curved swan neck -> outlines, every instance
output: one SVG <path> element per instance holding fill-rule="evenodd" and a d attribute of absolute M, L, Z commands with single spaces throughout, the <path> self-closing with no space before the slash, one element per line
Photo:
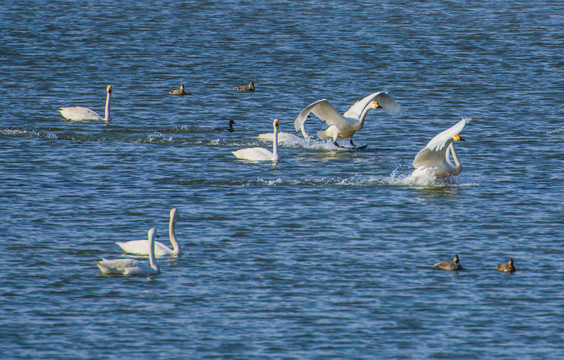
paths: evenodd
<path fill-rule="evenodd" d="M 172 244 L 174 253 L 178 255 L 179 254 L 181 253 L 175 234 L 176 216 L 175 214 L 170 214 L 172 215 L 169 223 L 169 237 L 171 244 Z"/>
<path fill-rule="evenodd" d="M 368 111 L 371 109 L 370 104 L 372 103 L 369 103 L 363 110 L 359 118 L 358 125 L 358 130 L 359 130 L 363 127 Z"/>
<path fill-rule="evenodd" d="M 105 116 L 103 120 L 107 122 L 111 121 L 110 120 L 110 108 L 111 94 L 111 90 L 109 90 L 108 89 L 107 94 L 105 109 Z"/>
<path fill-rule="evenodd" d="M 156 232 L 154 228 L 149 229 L 149 254 L 150 266 L 155 270 L 158 272 L 160 271 L 158 267 L 157 260 L 156 262 L 155 249 L 156 245 L 155 244 L 155 240 Z"/>
<path fill-rule="evenodd" d="M 447 152 L 447 157 L 446 158 L 450 165 L 453 166 L 453 168 L 455 175 L 459 174 L 461 172 L 462 168 L 461 164 L 457 155 L 454 149 L 453 143 L 449 144 L 447 151 L 449 149 L 452 154 L 453 159 L 455 164 L 454 165 L 454 166 L 450 163 L 448 153 L 448 151 Z"/>

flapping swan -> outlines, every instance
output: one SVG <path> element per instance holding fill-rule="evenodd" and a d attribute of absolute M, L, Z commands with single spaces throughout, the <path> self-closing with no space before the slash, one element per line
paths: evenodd
<path fill-rule="evenodd" d="M 273 151 L 271 152 L 267 149 L 258 147 L 242 149 L 232 152 L 237 158 L 246 160 L 257 161 L 268 160 L 277 161 L 279 160 L 278 149 L 278 142 L 279 122 L 277 118 L 273 122 L 273 127 L 274 129 L 273 134 L 274 138 L 273 145 Z"/>
<path fill-rule="evenodd" d="M 426 184 L 435 180 L 435 179 L 458 175 L 462 170 L 461 164 L 454 150 L 453 142 L 465 140 L 458 135 L 471 118 L 461 119 L 457 124 L 435 136 L 416 156 L 412 164 L 416 168 L 407 180 L 414 181 L 418 184 Z M 450 160 L 451 152 L 454 161 L 454 165 Z"/>
<path fill-rule="evenodd" d="M 341 146 L 337 144 L 337 139 L 342 139 L 349 138 L 352 146 L 355 146 L 353 142 L 353 135 L 363 127 L 367 113 L 371 109 L 381 108 L 389 114 L 397 114 L 400 110 L 400 105 L 386 92 L 377 92 L 367 96 L 361 100 L 352 105 L 344 115 L 340 115 L 326 98 L 315 102 L 303 109 L 294 121 L 295 131 L 301 131 L 305 139 L 309 137 L 305 129 L 305 121 L 311 112 L 330 126 L 324 131 L 319 131 L 318 135 L 322 140 L 333 139 L 336 146 Z"/>
<path fill-rule="evenodd" d="M 169 231 L 169 236 L 173 249 L 171 249 L 162 243 L 157 241 L 155 243 L 155 255 L 159 257 L 168 255 L 171 256 L 177 256 L 181 255 L 181 251 L 175 235 L 175 226 L 179 215 L 177 209 L 173 208 L 170 212 Z M 127 253 L 137 255 L 149 255 L 149 248 L 147 240 L 134 240 L 136 241 L 120 242 L 115 242 Z"/>
<path fill-rule="evenodd" d="M 236 86 L 235 89 L 239 91 L 251 91 L 251 92 L 255 91 L 255 87 L 253 82 L 252 81 L 247 85 Z"/>
<path fill-rule="evenodd" d="M 107 93 L 105 109 L 105 117 L 103 118 L 98 114 L 92 110 L 84 107 L 63 107 L 59 109 L 62 116 L 67 119 L 73 121 L 88 121 L 99 120 L 104 121 L 108 123 L 110 122 L 110 102 L 112 89 L 112 85 L 107 85 Z"/>
<path fill-rule="evenodd" d="M 434 264 L 435 269 L 439 269 L 449 271 L 453 271 L 464 270 L 460 263 L 458 255 L 455 255 L 453 260 L 451 261 L 444 261 Z"/>
<path fill-rule="evenodd" d="M 508 263 L 507 264 L 503 264 L 497 265 L 497 270 L 504 272 L 514 273 L 517 269 L 515 268 L 513 259 L 509 259 Z"/>
<path fill-rule="evenodd" d="M 174 89 L 169 91 L 169 94 L 178 95 L 184 95 L 189 94 L 185 92 L 185 89 L 184 84 L 181 84 L 179 89 Z"/>
<path fill-rule="evenodd" d="M 133 259 L 122 259 L 108 260 L 104 259 L 101 261 L 97 262 L 97 264 L 103 274 L 120 274 L 134 276 L 142 276 L 158 274 L 160 272 L 155 255 L 155 237 L 157 234 L 155 229 L 151 228 L 148 232 L 148 240 L 147 245 L 150 259 L 149 263 Z"/>

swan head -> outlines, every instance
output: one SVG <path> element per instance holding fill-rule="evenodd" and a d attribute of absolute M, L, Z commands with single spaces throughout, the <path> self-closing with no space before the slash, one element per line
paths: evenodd
<path fill-rule="evenodd" d="M 456 135 L 452 135 L 454 136 L 452 137 L 455 142 L 458 141 L 464 141 L 466 140 L 458 135 L 458 134 L 454 134 Z"/>
<path fill-rule="evenodd" d="M 279 120 L 277 119 L 276 118 L 273 122 L 273 126 L 276 131 L 278 131 L 279 127 Z"/>
<path fill-rule="evenodd" d="M 112 86 L 110 85 L 108 85 L 107 88 L 107 92 L 111 94 L 112 90 Z"/>
<path fill-rule="evenodd" d="M 153 238 L 159 238 L 159 236 L 156 229 L 154 228 L 150 228 L 148 232 L 148 236 L 151 240 L 151 238 L 155 239 Z"/>
<path fill-rule="evenodd" d="M 177 220 L 179 215 L 177 210 L 176 208 L 172 208 L 170 212 L 170 218 L 174 221 L 176 221 Z"/>
<path fill-rule="evenodd" d="M 371 109 L 375 109 L 382 108 L 382 107 L 377 101 L 373 101 L 369 103 L 368 108 Z"/>

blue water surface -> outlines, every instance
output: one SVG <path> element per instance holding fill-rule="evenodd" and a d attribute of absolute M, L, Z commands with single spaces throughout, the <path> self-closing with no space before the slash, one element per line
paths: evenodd
<path fill-rule="evenodd" d="M 131 2 L 104 1 L 23 0 L 4 4 L 0 13 L 0 226 L 4 249 L 0 253 L 0 357 L 8 359 L 455 359 L 564 359 L 564 181 L 564 86 L 564 15 L 560 2 L 538 0 L 496 1 L 198 1 Z M 278 164 L 238 161 L 230 152 L 245 147 L 272 146 L 253 137 L 272 131 L 272 119 L 279 118 L 281 131 L 294 133 L 293 119 L 309 103 L 326 97 L 340 113 L 367 94 L 385 90 L 403 106 L 398 116 L 373 109 L 354 139 L 365 151 L 350 151 L 319 140 L 281 144 Z M 168 213 L 175 206 L 180 214 L 176 232 L 184 253 L 180 258 L 158 258 L 162 273 L 154 277 L 99 276 L 96 260 L 126 257 L 114 242 L 143 239 L 153 225 L 167 244 Z M 454 181 L 421 187 L 406 183 L 414 156 L 435 135 L 467 117 L 472 118 L 455 147 L 464 170 Z M 106 85 L 112 84 L 111 123 L 65 121 L 57 110 L 63 106 L 85 106 L 103 114 Z M 451 273 L 433 270 L 433 263 L 451 259 L 457 253 L 466 271 Z M 518 270 L 513 275 L 495 271 L 512 257 Z M 326 125 L 314 116 L 305 122 L 312 135 Z M 257 92 L 237 92 L 233 87 L 254 81 Z M 191 94 L 182 97 L 167 94 L 182 83 Z M 234 133 L 215 131 L 233 119 Z"/>

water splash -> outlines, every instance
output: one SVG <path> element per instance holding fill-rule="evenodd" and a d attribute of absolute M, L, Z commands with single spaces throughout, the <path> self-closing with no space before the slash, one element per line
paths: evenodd
<path fill-rule="evenodd" d="M 546 133 L 546 135 L 564 135 L 564 127 L 561 127 L 563 128 L 553 130 Z"/>

